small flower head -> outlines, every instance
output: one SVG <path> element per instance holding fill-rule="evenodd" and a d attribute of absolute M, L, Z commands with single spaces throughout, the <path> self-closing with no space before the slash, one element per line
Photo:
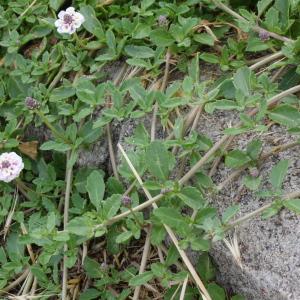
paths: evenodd
<path fill-rule="evenodd" d="M 17 178 L 24 167 L 24 165 L 21 157 L 14 152 L 9 152 L 11 153 L 4 153 L 0 155 L 0 181 L 9 182 Z"/>
<path fill-rule="evenodd" d="M 160 27 L 163 27 L 167 26 L 169 22 L 166 16 L 164 15 L 160 15 L 157 20 L 157 22 Z"/>
<path fill-rule="evenodd" d="M 249 174 L 253 177 L 258 177 L 259 175 L 259 171 L 256 167 L 253 167 L 249 168 Z"/>
<path fill-rule="evenodd" d="M 26 97 L 25 100 L 25 105 L 29 110 L 33 110 L 39 108 L 40 105 L 39 102 L 35 99 L 31 97 Z"/>
<path fill-rule="evenodd" d="M 74 7 L 70 7 L 65 10 L 67 11 L 60 11 L 58 15 L 59 19 L 55 21 L 55 25 L 57 28 L 58 33 L 62 33 L 73 34 L 82 24 L 85 20 L 83 15 L 80 13 L 75 11 Z"/>
<path fill-rule="evenodd" d="M 268 31 L 264 30 L 260 30 L 259 33 L 259 37 L 262 41 L 266 41 L 270 39 L 270 35 Z"/>
<path fill-rule="evenodd" d="M 123 206 L 127 207 L 131 207 L 132 201 L 130 197 L 128 196 L 123 196 L 122 198 L 122 202 Z"/>

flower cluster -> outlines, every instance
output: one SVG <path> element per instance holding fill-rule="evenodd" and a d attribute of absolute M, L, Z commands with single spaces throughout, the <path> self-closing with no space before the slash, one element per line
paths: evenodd
<path fill-rule="evenodd" d="M 26 97 L 25 100 L 25 105 L 29 110 L 33 110 L 39 108 L 40 105 L 39 102 L 35 99 L 31 97 Z"/>
<path fill-rule="evenodd" d="M 21 157 L 14 152 L 9 152 L 11 153 L 4 153 L 0 155 L 0 181 L 9 182 L 17 178 L 24 167 L 24 165 Z"/>
<path fill-rule="evenodd" d="M 260 40 L 265 41 L 269 40 L 270 39 L 270 35 L 268 31 L 264 30 L 260 30 L 259 32 L 259 36 Z"/>
<path fill-rule="evenodd" d="M 57 32 L 62 33 L 73 34 L 82 24 L 85 20 L 83 15 L 80 13 L 75 11 L 74 7 L 70 7 L 65 10 L 67 11 L 60 11 L 58 15 L 59 19 L 55 21 L 55 25 L 57 28 Z"/>
<path fill-rule="evenodd" d="M 164 27 L 168 26 L 169 22 L 166 16 L 164 15 L 160 15 L 157 20 L 157 22 L 160 27 Z"/>

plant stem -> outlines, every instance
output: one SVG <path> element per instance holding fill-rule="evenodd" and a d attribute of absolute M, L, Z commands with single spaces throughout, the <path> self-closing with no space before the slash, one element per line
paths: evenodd
<path fill-rule="evenodd" d="M 298 142 L 293 142 L 291 143 L 287 143 L 287 144 L 274 147 L 273 148 L 272 150 L 264 154 L 262 154 L 259 160 L 259 161 L 263 161 L 262 162 L 271 156 L 277 153 L 300 145 L 300 143 Z M 229 175 L 226 179 L 217 186 L 217 190 L 220 191 L 230 182 L 242 173 L 248 166 L 249 168 L 249 164 L 245 164 L 247 165 L 243 166 L 237 170 L 236 170 Z"/>
<path fill-rule="evenodd" d="M 15 280 L 7 286 L 4 288 L 0 290 L 0 295 L 4 295 L 3 294 L 8 292 L 14 288 L 18 285 L 25 280 L 28 275 L 30 271 L 30 269 L 28 268 L 26 269 L 25 270 L 21 275 Z"/>
<path fill-rule="evenodd" d="M 224 4 L 220 2 L 217 0 L 212 0 L 213 3 L 218 7 L 224 11 L 231 15 L 235 18 L 242 21 L 250 23 L 249 22 L 249 21 L 234 11 L 232 10 Z M 267 31 L 269 35 L 275 39 L 285 42 L 292 42 L 293 40 L 275 33 L 273 32 L 268 31 L 256 25 L 254 26 L 252 26 L 252 30 L 256 31 L 254 32 Z"/>
<path fill-rule="evenodd" d="M 107 124 L 106 127 L 108 143 L 109 150 L 110 160 L 112 167 L 114 176 L 118 181 L 119 179 L 119 177 L 116 164 L 114 152 L 112 141 L 111 131 L 110 126 L 110 124 Z"/>
<path fill-rule="evenodd" d="M 272 202 L 270 203 L 265 205 L 249 213 L 244 216 L 239 218 L 234 221 L 233 221 L 227 225 L 227 230 L 239 225 L 240 224 L 258 215 L 264 211 L 272 206 L 274 202 Z M 292 199 L 297 198 L 300 196 L 300 190 L 298 191 L 293 192 L 286 194 L 287 195 L 283 196 L 283 200 L 288 200 Z"/>
<path fill-rule="evenodd" d="M 149 253 L 151 242 L 150 244 L 151 230 L 151 225 L 147 231 L 147 233 L 143 251 L 141 263 L 140 262 L 139 274 L 142 274 L 145 270 Z M 134 293 L 132 300 L 138 300 L 141 288 L 141 286 L 140 285 L 135 288 Z"/>
<path fill-rule="evenodd" d="M 22 14 L 18 17 L 21 18 L 27 13 L 30 8 L 34 6 L 37 1 L 38 0 L 34 0 L 22 13 Z"/>
<path fill-rule="evenodd" d="M 170 227 L 164 224 L 163 224 L 165 228 L 181 257 L 186 266 L 197 285 L 200 290 L 208 300 L 211 300 L 211 298 L 203 283 L 200 278 L 189 259 L 185 252 L 179 247 L 179 243 L 176 236 L 173 231 Z M 145 187 L 141 178 L 134 167 L 124 150 L 122 146 L 118 143 L 118 147 L 125 159 L 134 175 L 138 181 L 149 201 L 153 198 L 152 197 L 149 191 Z M 158 207 L 154 201 L 152 205 L 154 209 L 157 209 Z"/>
<path fill-rule="evenodd" d="M 229 138 L 230 136 L 224 135 L 219 141 L 215 143 L 211 149 L 179 180 L 179 184 L 181 185 L 185 184 L 188 180 L 194 176 L 194 175 L 207 161 Z M 294 87 L 280 93 L 269 99 L 268 104 L 268 108 L 273 106 L 284 97 L 285 97 L 298 91 L 300 91 L 300 85 Z M 164 194 L 159 193 L 157 196 L 149 198 L 148 200 L 141 204 L 137 206 L 132 208 L 133 211 L 139 211 L 149 206 L 163 198 Z M 110 225 L 122 219 L 130 214 L 130 211 L 126 211 L 122 213 L 113 217 L 106 222 L 98 225 L 94 228 L 100 228 L 104 226 Z M 255 108 L 247 115 L 252 116 L 258 112 L 258 108 Z M 239 122 L 236 127 L 242 125 Z M 122 147 L 119 144 L 118 147 Z"/>
<path fill-rule="evenodd" d="M 180 296 L 179 300 L 184 300 L 185 296 L 186 289 L 189 277 L 188 275 L 187 275 L 183 283 L 182 288 L 180 295 Z"/>
<path fill-rule="evenodd" d="M 69 204 L 71 191 L 72 181 L 73 165 L 70 167 L 68 167 L 68 162 L 71 156 L 71 152 L 69 150 L 67 154 L 66 173 L 66 188 L 65 192 L 64 211 L 64 218 L 63 222 L 64 230 L 67 230 L 68 221 L 69 213 Z M 64 246 L 63 268 L 62 292 L 62 300 L 66 300 L 67 298 L 67 284 L 68 276 L 67 261 L 67 257 L 66 252 L 69 250 L 66 242 Z"/>
<path fill-rule="evenodd" d="M 136 222 L 140 227 L 141 229 L 145 226 L 142 224 L 141 224 L 137 217 L 135 213 L 132 209 L 130 205 L 129 209 L 132 214 L 132 215 Z"/>
<path fill-rule="evenodd" d="M 277 52 L 271 55 L 266 56 L 268 57 L 263 57 L 263 59 L 250 66 L 249 69 L 254 70 L 255 70 L 267 64 L 268 63 L 280 58 L 284 56 L 284 54 L 280 51 Z"/>
<path fill-rule="evenodd" d="M 218 142 L 214 144 L 212 148 L 190 169 L 179 181 L 180 186 L 181 185 L 187 182 L 207 161 L 210 157 L 212 155 L 231 137 L 229 136 L 224 135 Z M 293 87 L 274 96 L 267 101 L 267 104 L 268 108 L 272 108 L 274 106 L 283 98 L 291 94 L 293 94 L 299 91 L 300 91 L 300 85 L 298 85 Z M 254 116 L 259 110 L 258 108 L 255 108 L 249 112 L 248 115 L 250 117 Z M 240 121 L 235 127 L 239 127 L 241 125 Z"/>
<path fill-rule="evenodd" d="M 48 88 L 48 91 L 51 91 L 57 84 L 61 78 L 65 70 L 64 71 L 66 64 L 67 66 L 67 62 L 64 62 L 61 66 L 61 67 L 59 71 L 50 84 Z"/>

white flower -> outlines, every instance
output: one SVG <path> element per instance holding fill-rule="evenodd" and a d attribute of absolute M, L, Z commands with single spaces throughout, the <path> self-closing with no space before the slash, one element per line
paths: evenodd
<path fill-rule="evenodd" d="M 85 20 L 83 15 L 80 13 L 75 11 L 74 7 L 70 7 L 65 10 L 67 11 L 60 11 L 58 15 L 59 19 L 55 21 L 55 25 L 57 28 L 58 33 L 62 33 L 73 34 L 82 24 Z"/>
<path fill-rule="evenodd" d="M 9 152 L 11 153 L 4 153 L 0 155 L 0 181 L 9 182 L 17 178 L 24 167 L 24 164 L 21 157 L 14 152 Z"/>

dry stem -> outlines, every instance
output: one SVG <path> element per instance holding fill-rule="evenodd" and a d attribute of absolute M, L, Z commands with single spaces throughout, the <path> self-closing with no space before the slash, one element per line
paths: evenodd
<path fill-rule="evenodd" d="M 73 166 L 69 167 L 68 164 L 71 154 L 70 150 L 67 154 L 66 173 L 66 189 L 65 193 L 64 210 L 64 220 L 63 224 L 64 226 L 64 230 L 66 230 L 67 229 L 69 213 L 69 205 L 71 190 L 72 180 Z M 64 248 L 63 267 L 62 291 L 62 300 L 66 300 L 67 298 L 67 284 L 68 276 L 67 261 L 67 257 L 66 252 L 68 251 L 68 247 L 65 243 Z"/>
<path fill-rule="evenodd" d="M 258 215 L 264 211 L 272 206 L 273 202 L 270 203 L 265 205 L 249 213 L 244 216 L 237 219 L 228 224 L 228 229 L 232 228 L 254 217 Z M 282 197 L 283 200 L 288 200 L 298 198 L 300 195 L 300 190 L 298 191 L 297 191 L 289 193 Z"/>
<path fill-rule="evenodd" d="M 211 300 L 211 298 L 208 293 L 208 292 L 205 287 L 196 271 L 193 266 L 185 252 L 179 246 L 178 240 L 173 231 L 170 227 L 164 224 L 163 224 L 172 241 L 177 249 L 182 259 L 201 292 L 203 293 L 208 300 Z M 152 197 L 150 193 L 145 187 L 141 178 L 132 164 L 128 157 L 123 148 L 119 143 L 118 147 L 123 155 L 131 170 L 141 186 L 149 201 L 153 198 Z M 154 209 L 158 208 L 158 207 L 154 201 L 152 205 Z"/>

